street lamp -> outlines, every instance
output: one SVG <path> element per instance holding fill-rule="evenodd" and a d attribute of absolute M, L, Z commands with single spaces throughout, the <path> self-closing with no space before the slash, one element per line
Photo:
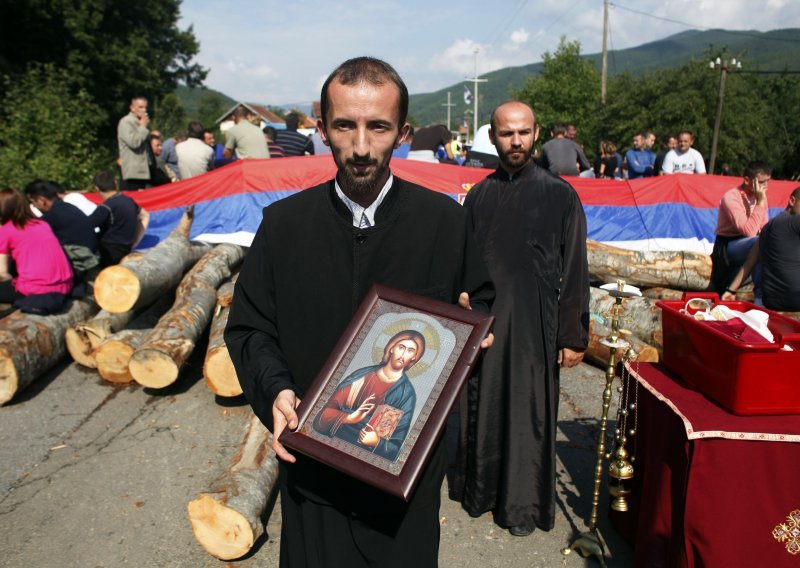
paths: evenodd
<path fill-rule="evenodd" d="M 728 61 L 718 57 L 713 61 L 708 62 L 711 69 L 720 69 L 720 79 L 714 128 L 712 140 L 712 146 L 709 167 L 709 173 L 713 174 L 714 172 L 721 119 L 724 96 L 724 91 L 727 72 L 738 72 L 742 67 L 741 62 L 733 58 Z"/>

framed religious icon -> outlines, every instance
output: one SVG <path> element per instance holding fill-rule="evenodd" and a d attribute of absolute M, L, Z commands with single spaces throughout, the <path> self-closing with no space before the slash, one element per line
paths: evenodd
<path fill-rule="evenodd" d="M 370 291 L 298 408 L 299 425 L 295 431 L 284 430 L 279 440 L 284 445 L 398 497 L 408 500 L 427 461 L 445 427 L 446 419 L 479 355 L 481 342 L 490 331 L 494 318 L 450 304 L 376 285 Z"/>

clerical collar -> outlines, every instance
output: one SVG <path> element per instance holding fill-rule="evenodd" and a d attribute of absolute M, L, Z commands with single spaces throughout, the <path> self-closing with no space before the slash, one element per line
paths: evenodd
<path fill-rule="evenodd" d="M 345 195 L 340 186 L 337 179 L 335 179 L 335 189 L 338 196 L 352 214 L 353 220 L 353 226 L 357 228 L 366 228 L 375 226 L 375 213 L 393 184 L 393 175 L 390 170 L 390 175 L 382 189 L 372 204 L 365 208 L 352 200 Z"/>

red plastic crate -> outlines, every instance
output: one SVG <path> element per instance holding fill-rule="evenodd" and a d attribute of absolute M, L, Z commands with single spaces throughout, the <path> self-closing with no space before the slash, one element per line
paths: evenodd
<path fill-rule="evenodd" d="M 694 293 L 685 295 L 682 301 L 658 301 L 657 305 L 662 308 L 663 350 L 664 364 L 686 382 L 731 412 L 739 415 L 800 414 L 800 322 L 747 302 L 731 301 L 720 301 L 716 294 Z M 775 344 L 747 344 L 680 312 L 691 298 L 705 298 L 744 313 L 752 308 L 769 313 L 768 327 L 775 337 Z M 791 346 L 793 351 L 780 350 L 784 344 Z"/>

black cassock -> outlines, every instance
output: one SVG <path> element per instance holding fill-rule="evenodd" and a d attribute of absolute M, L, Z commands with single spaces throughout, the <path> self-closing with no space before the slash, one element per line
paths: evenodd
<path fill-rule="evenodd" d="M 492 312 L 495 316 L 495 344 L 484 354 L 479 375 L 471 377 L 467 390 L 467 413 L 462 412 L 462 439 L 458 475 L 452 492 L 470 514 L 476 516 L 492 510 L 497 525 L 508 527 L 534 522 L 541 529 L 550 530 L 554 523 L 555 477 L 555 437 L 559 391 L 558 350 L 565 347 L 582 352 L 587 347 L 589 287 L 586 248 L 586 221 L 580 199 L 570 184 L 532 163 L 512 177 L 501 168 L 470 191 L 465 202 L 483 256 L 497 292 Z"/>

